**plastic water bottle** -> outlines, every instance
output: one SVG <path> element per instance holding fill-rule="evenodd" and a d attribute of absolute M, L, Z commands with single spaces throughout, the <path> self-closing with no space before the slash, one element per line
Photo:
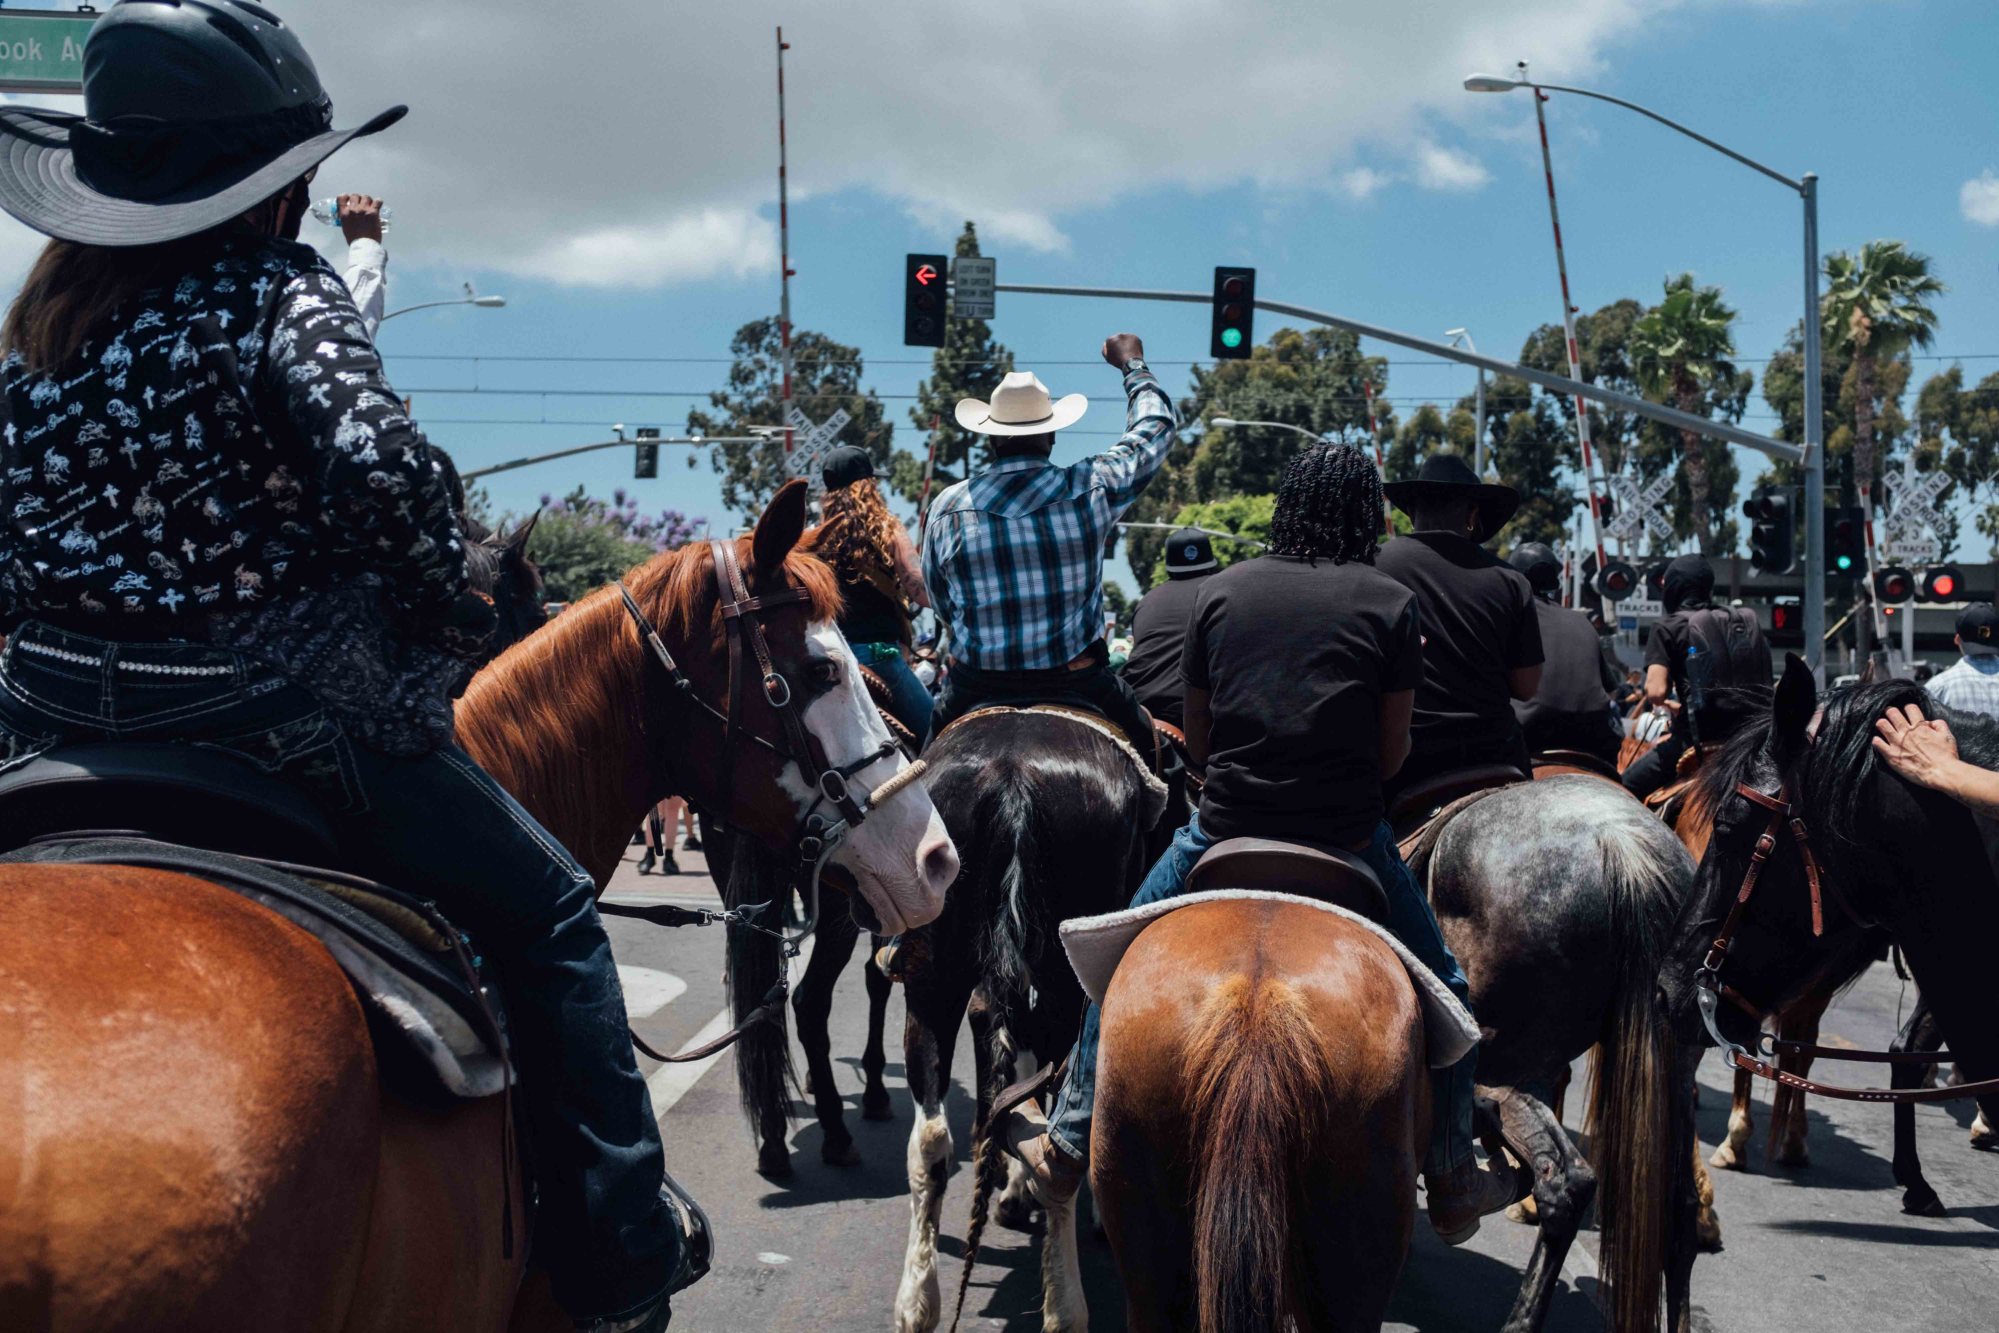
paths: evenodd
<path fill-rule="evenodd" d="M 339 226 L 340 212 L 337 196 L 316 201 L 310 208 L 310 213 L 313 218 L 324 225 Z M 386 231 L 392 223 L 393 210 L 385 205 L 380 212 L 381 227 Z"/>

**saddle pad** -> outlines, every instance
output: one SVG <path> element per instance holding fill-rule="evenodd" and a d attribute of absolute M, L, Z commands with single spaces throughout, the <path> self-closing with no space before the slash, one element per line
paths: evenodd
<path fill-rule="evenodd" d="M 1100 1004 L 1118 965 L 1130 945 L 1150 923 L 1169 912 L 1198 903 L 1236 900 L 1273 902 L 1305 906 L 1342 917 L 1385 941 L 1402 961 L 1415 988 L 1425 1021 L 1428 1064 L 1435 1069 L 1452 1065 L 1479 1042 L 1481 1033 L 1468 1010 L 1423 963 L 1385 928 L 1349 910 L 1308 897 L 1255 890 L 1221 890 L 1188 894 L 1106 915 L 1071 919 L 1061 924 L 1061 938 L 1073 970 L 1091 999 Z"/>
<path fill-rule="evenodd" d="M 274 911 L 320 940 L 345 972 L 367 1014 L 385 1076 L 400 1081 L 405 1071 L 453 1098 L 477 1098 L 499 1093 L 507 1085 L 504 1030 L 489 986 L 474 988 L 450 946 L 449 926 L 415 898 L 328 871 L 283 871 L 262 862 L 140 837 L 90 836 L 37 842 L 0 857 L 0 863 L 97 864 L 139 867 L 187 874 L 226 889 Z M 398 1051 L 384 1050 L 383 1042 L 394 1042 Z"/>
<path fill-rule="evenodd" d="M 1042 704 L 1023 707 L 988 705 L 973 710 L 954 720 L 943 729 L 948 731 L 981 717 L 1018 713 L 1034 713 L 1061 717 L 1092 730 L 1117 746 L 1134 767 L 1147 798 L 1144 825 L 1149 828 L 1163 814 L 1170 793 L 1166 783 L 1152 771 L 1152 765 L 1143 758 L 1118 726 L 1105 718 L 1082 709 L 1058 704 Z"/>

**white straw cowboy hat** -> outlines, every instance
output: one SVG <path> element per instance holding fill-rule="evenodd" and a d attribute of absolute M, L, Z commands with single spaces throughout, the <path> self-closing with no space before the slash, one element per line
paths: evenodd
<path fill-rule="evenodd" d="M 1048 390 L 1031 371 L 1008 372 L 988 402 L 972 398 L 963 399 L 954 408 L 958 424 L 971 432 L 988 435 L 1028 435 L 1059 431 L 1077 422 L 1088 408 L 1086 395 L 1073 393 L 1053 402 Z"/>

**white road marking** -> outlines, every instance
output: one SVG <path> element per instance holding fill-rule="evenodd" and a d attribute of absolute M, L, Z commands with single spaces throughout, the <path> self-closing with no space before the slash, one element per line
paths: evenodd
<path fill-rule="evenodd" d="M 759 1262 L 767 1265 L 778 1266 L 787 1264 L 791 1261 L 789 1256 L 776 1252 L 766 1251 L 758 1253 L 756 1257 Z"/>
<path fill-rule="evenodd" d="M 649 1017 L 676 999 L 687 990 L 687 984 L 683 979 L 662 970 L 637 966 L 618 965 L 617 971 L 624 996 L 628 1016 L 633 1019 Z"/>
<path fill-rule="evenodd" d="M 686 1095 L 727 1052 L 726 1048 L 695 1062 L 663 1064 L 647 1078 L 647 1085 L 656 1119 L 662 1120 L 674 1105 Z M 674 1053 L 679 1054 L 696 1048 L 720 1036 L 732 1026 L 731 1015 L 726 1006 L 705 1023 L 701 1029 Z M 798 957 L 791 961 L 790 978 L 795 987 L 811 954 L 812 941 L 807 939 Z"/>

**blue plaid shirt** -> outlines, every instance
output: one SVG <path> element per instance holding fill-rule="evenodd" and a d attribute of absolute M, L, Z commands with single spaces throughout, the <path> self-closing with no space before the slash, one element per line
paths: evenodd
<path fill-rule="evenodd" d="M 1956 664 L 1932 678 L 1926 685 L 1928 692 L 1939 702 L 1954 709 L 1999 719 L 1999 654 L 1979 653 L 1966 655 Z"/>
<path fill-rule="evenodd" d="M 1042 458 L 1008 458 L 941 492 L 931 509 L 924 536 L 922 571 L 937 615 L 950 627 L 952 656 L 980 670 L 1050 669 L 1069 663 L 1103 635 L 1102 568 L 1107 535 L 1163 464 L 1176 436 L 1177 422 L 1172 405 L 1143 361 L 1133 360 L 1125 369 L 1128 412 L 1126 434 L 1108 450 L 1062 468 Z"/>

